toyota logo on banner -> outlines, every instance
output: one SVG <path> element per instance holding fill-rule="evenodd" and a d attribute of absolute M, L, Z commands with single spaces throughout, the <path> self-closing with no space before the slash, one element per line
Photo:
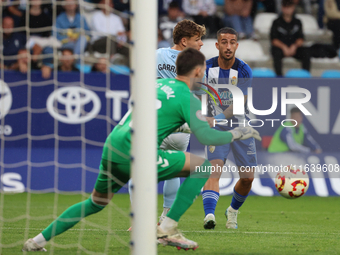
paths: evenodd
<path fill-rule="evenodd" d="M 6 115 L 9 111 L 11 109 L 12 103 L 12 95 L 11 91 L 8 86 L 4 81 L 0 80 L 0 119 L 6 116 Z"/>
<path fill-rule="evenodd" d="M 84 88 L 78 87 L 65 87 L 54 91 L 55 92 L 51 93 L 47 100 L 47 109 L 51 116 L 61 122 L 69 124 L 78 124 L 87 122 L 91 120 L 96 117 L 99 112 L 101 107 L 101 103 L 99 97 L 92 91 Z M 85 106 L 90 104 L 92 102 L 92 108 L 89 112 L 85 112 Z M 62 108 L 58 108 L 58 104 L 65 106 Z"/>

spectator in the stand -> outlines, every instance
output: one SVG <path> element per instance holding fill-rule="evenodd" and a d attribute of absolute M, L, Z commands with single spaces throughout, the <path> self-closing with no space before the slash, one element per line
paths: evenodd
<path fill-rule="evenodd" d="M 161 30 L 159 28 L 158 30 L 158 41 L 157 48 L 166 48 L 171 47 L 171 44 L 166 40 L 165 40 Z"/>
<path fill-rule="evenodd" d="M 301 6 L 306 14 L 312 14 L 311 0 L 293 0 L 294 4 L 297 5 Z M 281 13 L 282 0 L 276 0 L 276 9 L 278 13 Z"/>
<path fill-rule="evenodd" d="M 253 20 L 257 14 L 259 10 L 258 11 L 259 6 L 263 5 L 262 6 L 261 11 L 271 13 L 275 13 L 276 11 L 276 2 L 272 0 L 253 0 L 253 4 L 251 12 L 251 16 Z"/>
<path fill-rule="evenodd" d="M 30 29 L 30 37 L 27 42 L 26 47 L 32 51 L 32 58 L 33 62 L 41 62 L 40 54 L 53 54 L 53 47 L 60 47 L 61 43 L 55 38 L 51 36 L 52 25 L 52 21 L 51 16 L 45 13 L 41 7 L 41 0 L 32 0 L 30 7 L 28 20 L 28 24 L 26 24 L 26 16 L 22 17 L 21 23 L 22 27 L 27 25 Z M 52 55 L 47 57 L 43 57 L 42 61 L 44 66 L 52 67 L 53 59 Z M 43 77 L 47 79 L 47 72 L 43 72 Z M 40 29 L 40 31 L 35 31 L 36 29 Z M 39 63 L 36 64 L 39 65 Z"/>
<path fill-rule="evenodd" d="M 327 19 L 327 26 L 333 33 L 333 44 L 338 50 L 340 47 L 340 0 L 325 0 L 324 6 Z"/>
<path fill-rule="evenodd" d="M 265 12 L 277 13 L 281 13 L 281 10 L 282 0 L 256 0 L 253 7 L 253 15 L 255 16 L 257 9 L 257 3 L 260 2 L 264 6 Z M 304 13 L 311 14 L 312 14 L 312 8 L 311 1 L 309 0 L 294 0 L 293 2 L 297 5 L 302 8 Z M 324 0 L 318 0 L 320 2 Z"/>
<path fill-rule="evenodd" d="M 167 15 L 160 18 L 159 21 L 159 28 L 162 32 L 164 39 L 167 40 L 172 46 L 173 40 L 172 41 L 173 30 L 174 28 L 178 22 L 184 19 L 184 13 L 181 11 L 180 6 L 177 2 L 174 1 L 169 4 L 168 11 Z"/>
<path fill-rule="evenodd" d="M 225 15 L 223 20 L 225 26 L 234 28 L 239 34 L 240 39 L 248 38 L 252 38 L 254 35 L 253 24 L 251 16 L 251 13 L 253 1 L 251 0 L 225 0 L 225 7 L 224 5 Z"/>
<path fill-rule="evenodd" d="M 92 72 L 96 72 L 107 73 L 108 69 L 108 65 L 107 64 L 108 60 L 104 57 L 102 57 L 97 60 L 97 61 L 93 66 L 91 70 Z"/>
<path fill-rule="evenodd" d="M 61 58 L 60 56 L 60 61 L 61 63 L 58 68 L 59 71 L 67 72 L 76 71 L 74 72 L 79 72 L 79 69 L 76 68 L 74 64 L 75 62 L 74 53 L 72 49 L 63 48 L 61 52 L 62 54 Z"/>
<path fill-rule="evenodd" d="M 318 9 L 317 18 L 319 27 L 322 28 L 324 27 L 324 17 L 325 13 L 324 4 L 324 0 L 318 0 Z"/>
<path fill-rule="evenodd" d="M 274 66 L 275 71 L 278 76 L 282 76 L 282 59 L 285 57 L 293 57 L 297 59 L 302 61 L 302 68 L 309 71 L 310 69 L 310 49 L 306 47 L 303 47 L 304 40 L 304 36 L 301 21 L 295 17 L 294 10 L 295 12 L 295 4 L 293 0 L 282 0 L 282 13 L 273 23 L 271 29 L 270 35 L 272 47 L 271 51 L 273 56 Z"/>
<path fill-rule="evenodd" d="M 19 5 L 18 1 L 12 0 L 6 0 L 7 4 L 10 4 L 6 7 L 5 5 L 3 8 L 3 16 L 9 16 L 13 18 L 14 22 L 14 27 L 16 27 L 20 26 L 20 23 L 23 16 L 25 16 L 26 4 L 22 1 L 21 0 Z M 4 0 L 3 1 L 4 3 Z"/>
<path fill-rule="evenodd" d="M 303 124 L 303 115 L 299 108 L 295 107 L 291 109 L 290 114 L 291 114 L 290 119 L 295 120 L 295 122 L 286 123 L 284 128 L 282 125 L 278 129 L 274 134 L 270 144 L 268 148 L 268 152 L 272 153 L 289 152 L 289 151 L 296 152 L 308 153 L 309 152 L 320 153 L 322 152 L 321 148 L 317 142 L 313 139 L 306 128 Z"/>
<path fill-rule="evenodd" d="M 158 0 L 158 16 L 160 17 L 166 15 L 167 15 L 169 6 L 171 2 L 177 2 L 178 6 L 182 6 L 182 0 Z"/>
<path fill-rule="evenodd" d="M 220 26 L 219 18 L 215 15 L 216 13 L 216 5 L 214 0 L 183 0 L 183 9 L 186 14 L 191 16 L 194 20 L 194 22 L 200 25 L 204 25 L 208 30 L 209 34 L 214 36 L 215 37 L 216 32 L 219 30 Z"/>
<path fill-rule="evenodd" d="M 14 32 L 13 31 L 14 25 L 14 21 L 12 17 L 8 16 L 4 17 L 2 22 L 2 26 L 4 30 L 3 35 L 3 56 L 5 57 L 12 56 L 16 56 L 21 48 L 24 48 L 26 43 L 26 37 L 24 33 Z M 5 59 L 4 62 L 4 68 L 14 70 L 18 68 L 18 66 L 17 59 Z"/>
<path fill-rule="evenodd" d="M 58 16 L 56 20 L 56 25 L 57 31 L 56 36 L 59 41 L 61 41 L 63 48 L 73 49 L 74 53 L 78 55 L 84 52 L 87 44 L 87 38 L 89 38 L 89 33 L 85 32 L 81 36 L 81 29 L 88 31 L 90 30 L 84 17 L 81 16 L 77 11 L 77 2 L 74 0 L 63 0 L 63 6 L 65 11 Z M 86 37 L 85 33 L 88 35 Z"/>
<path fill-rule="evenodd" d="M 113 0 L 113 4 L 114 4 L 116 10 L 122 12 L 128 12 L 130 9 L 130 1 L 128 0 Z"/>
<path fill-rule="evenodd" d="M 271 13 L 277 12 L 276 10 L 276 6 L 274 1 L 272 0 L 257 0 L 257 2 L 262 2 L 263 6 L 265 7 L 265 11 L 268 12 L 273 12 Z"/>
<path fill-rule="evenodd" d="M 112 13 L 112 10 L 114 7 L 112 0 L 100 0 L 99 5 L 100 9 L 95 12 L 92 17 L 92 25 L 93 35 L 92 42 L 93 40 L 92 49 L 93 52 L 106 53 L 108 48 L 111 56 L 118 54 L 123 55 L 126 59 L 126 64 L 128 64 L 129 56 L 129 49 L 124 45 L 127 41 L 127 38 L 124 26 L 122 20 L 119 16 Z M 109 46 L 106 44 L 109 43 Z"/>
<path fill-rule="evenodd" d="M 17 70 L 24 74 L 28 72 L 29 71 L 28 58 L 28 50 L 25 48 L 23 48 L 18 51 L 18 53 Z M 35 62 L 31 61 L 30 71 L 31 70 L 42 70 L 42 72 L 46 72 L 45 69 L 41 69 L 41 67 L 37 65 L 37 62 Z"/>

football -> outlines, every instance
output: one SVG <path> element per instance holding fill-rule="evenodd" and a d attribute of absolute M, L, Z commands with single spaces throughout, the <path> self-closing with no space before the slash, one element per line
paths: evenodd
<path fill-rule="evenodd" d="M 308 189 L 309 185 L 309 178 L 308 174 L 305 170 L 296 168 L 295 166 L 287 166 L 280 172 L 276 175 L 275 180 L 275 186 L 278 192 L 284 197 L 290 199 L 294 199 L 300 197 L 306 193 Z"/>

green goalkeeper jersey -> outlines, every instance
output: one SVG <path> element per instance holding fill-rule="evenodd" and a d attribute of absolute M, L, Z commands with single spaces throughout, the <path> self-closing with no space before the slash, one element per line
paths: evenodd
<path fill-rule="evenodd" d="M 211 129 L 209 125 L 201 113 L 201 102 L 190 91 L 187 85 L 183 82 L 176 79 L 159 79 L 156 86 L 157 92 L 157 100 L 156 105 L 158 121 L 157 138 L 159 148 L 164 139 L 185 123 L 188 123 L 191 130 L 195 135 L 200 143 L 207 145 L 222 145 L 232 142 L 232 134 L 229 132 Z M 117 163 L 124 163 L 130 160 L 131 136 L 131 115 L 134 113 L 129 110 L 108 137 L 104 145 L 102 158 Z M 146 131 L 146 135 L 150 135 Z"/>

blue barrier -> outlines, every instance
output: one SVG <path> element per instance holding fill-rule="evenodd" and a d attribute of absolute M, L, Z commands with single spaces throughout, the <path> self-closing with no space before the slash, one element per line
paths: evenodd
<path fill-rule="evenodd" d="M 53 79 L 47 81 L 42 78 L 40 72 L 32 72 L 30 83 L 27 82 L 27 76 L 20 73 L 5 71 L 0 86 L 1 123 L 0 130 L 5 147 L 0 151 L 0 155 L 4 154 L 2 165 L 3 170 L 1 178 L 2 188 L 8 191 L 22 191 L 27 189 L 27 180 L 28 169 L 31 173 L 31 184 L 29 188 L 35 191 L 48 191 L 53 192 L 55 188 L 62 191 L 80 191 L 82 176 L 85 177 L 85 190 L 90 193 L 95 181 L 101 156 L 102 145 L 112 129 L 119 121 L 127 110 L 127 103 L 130 95 L 129 82 L 129 77 L 111 74 L 108 78 L 105 74 L 97 73 L 90 73 L 82 76 L 78 73 L 60 73 L 56 79 L 58 83 L 54 84 Z M 280 89 L 290 86 L 308 89 L 312 96 L 307 108 L 313 110 L 313 116 L 306 116 L 304 123 L 313 137 L 322 147 L 324 154 L 312 155 L 289 154 L 286 158 L 261 151 L 261 145 L 257 144 L 258 164 L 278 164 L 279 160 L 288 165 L 292 158 L 297 158 L 307 163 L 316 162 L 323 164 L 329 162 L 336 164 L 340 161 L 339 145 L 340 123 L 340 101 L 337 97 L 340 93 L 340 87 L 337 80 L 327 79 L 275 79 L 271 78 L 259 79 L 253 78 L 253 88 L 254 108 L 259 109 L 269 109 L 272 104 L 271 87 L 277 87 L 280 95 Z M 339 191 L 336 187 L 337 180 L 326 175 L 318 181 L 313 179 L 310 189 L 307 194 L 323 196 L 330 195 L 340 195 Z M 287 117 L 281 115 L 280 102 L 278 108 L 269 116 L 252 116 L 266 123 L 258 129 L 262 135 L 271 136 L 281 123 L 277 120 L 273 125 L 265 119 L 275 119 L 282 120 Z M 265 175 L 255 182 L 252 194 L 263 195 L 276 195 L 272 179 Z M 233 178 L 222 179 L 221 188 L 223 194 L 229 194 Z M 26 133 L 30 131 L 30 140 Z M 55 180 L 59 186 L 54 187 Z M 29 119 L 31 126 L 26 125 Z M 125 187 L 121 192 L 126 192 Z"/>

